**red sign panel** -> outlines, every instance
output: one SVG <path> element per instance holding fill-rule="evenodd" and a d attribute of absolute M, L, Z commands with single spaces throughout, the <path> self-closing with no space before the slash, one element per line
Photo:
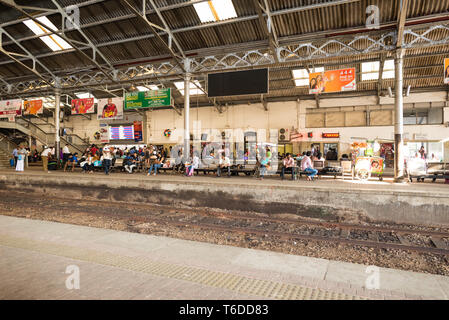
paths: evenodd
<path fill-rule="evenodd" d="M 94 98 L 85 98 L 83 99 L 73 99 L 71 102 L 71 114 L 79 114 L 94 113 Z"/>
<path fill-rule="evenodd" d="M 322 138 L 339 138 L 339 133 L 322 133 Z"/>

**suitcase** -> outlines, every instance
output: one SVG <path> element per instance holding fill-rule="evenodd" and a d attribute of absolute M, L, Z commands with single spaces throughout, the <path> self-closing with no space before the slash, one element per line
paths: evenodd
<path fill-rule="evenodd" d="M 13 167 L 15 166 L 15 159 L 10 159 L 10 166 Z"/>

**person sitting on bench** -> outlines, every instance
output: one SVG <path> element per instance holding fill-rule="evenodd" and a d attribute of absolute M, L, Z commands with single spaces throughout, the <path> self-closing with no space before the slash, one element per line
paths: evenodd
<path fill-rule="evenodd" d="M 126 163 L 124 166 L 125 170 L 129 173 L 132 174 L 133 169 L 136 167 L 136 161 L 135 157 L 130 155 L 130 153 L 128 153 L 125 159 L 125 163 Z"/>
<path fill-rule="evenodd" d="M 93 166 L 94 158 L 90 152 L 87 154 L 86 160 L 81 163 L 80 164 L 81 168 L 83 169 L 83 173 L 87 172 L 90 174 L 94 173 L 93 172 Z"/>
<path fill-rule="evenodd" d="M 312 179 L 312 182 L 315 176 L 318 172 L 318 170 L 314 169 L 313 166 L 311 159 L 310 160 L 311 152 L 309 151 L 307 151 L 306 156 L 302 159 L 301 164 L 301 170 L 305 172 L 307 175 L 307 180 L 311 181 Z"/>
<path fill-rule="evenodd" d="M 151 175 L 152 170 L 154 169 L 154 174 L 156 177 L 157 173 L 157 170 L 162 167 L 163 163 L 165 160 L 158 151 L 155 156 L 156 158 L 152 160 L 147 176 Z"/>
<path fill-rule="evenodd" d="M 289 170 L 291 171 L 292 177 L 291 179 L 294 180 L 294 173 L 295 161 L 289 152 L 286 156 L 283 160 L 283 165 L 281 175 L 281 179 L 284 180 L 284 176 L 286 171 Z"/>
<path fill-rule="evenodd" d="M 220 177 L 221 175 L 221 170 L 225 168 L 227 168 L 228 176 L 229 178 L 231 174 L 230 169 L 231 165 L 229 157 L 226 157 L 224 153 L 223 152 L 219 161 L 219 165 L 217 167 L 217 177 Z"/>
<path fill-rule="evenodd" d="M 67 162 L 65 164 L 64 168 L 64 172 L 65 172 L 69 164 L 70 166 L 71 164 L 72 170 L 73 173 L 76 164 L 78 160 L 77 157 L 77 153 L 72 154 L 74 155 L 69 155 Z"/>

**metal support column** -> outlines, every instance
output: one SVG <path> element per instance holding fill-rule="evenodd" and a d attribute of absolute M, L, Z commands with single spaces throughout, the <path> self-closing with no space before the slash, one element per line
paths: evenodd
<path fill-rule="evenodd" d="M 55 152 L 58 166 L 59 166 L 60 160 L 60 105 L 61 89 L 59 88 L 55 88 L 55 109 L 54 113 L 55 129 Z"/>
<path fill-rule="evenodd" d="M 395 120 L 394 133 L 395 148 L 394 167 L 394 182 L 402 182 L 404 178 L 404 158 L 403 149 L 404 145 L 403 136 L 403 61 L 404 49 L 397 49 L 395 57 L 395 112 L 394 116 Z"/>
<path fill-rule="evenodd" d="M 184 149 L 183 156 L 185 161 L 189 160 L 190 152 L 190 116 L 189 118 L 190 112 L 190 85 L 191 75 L 190 73 L 186 73 L 185 77 L 184 86 Z"/>

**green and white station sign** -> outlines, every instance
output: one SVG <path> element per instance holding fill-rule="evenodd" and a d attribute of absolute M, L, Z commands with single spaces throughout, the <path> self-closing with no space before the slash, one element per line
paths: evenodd
<path fill-rule="evenodd" d="M 125 94 L 124 105 L 125 110 L 135 109 L 163 107 L 164 106 L 172 106 L 171 91 L 170 87 L 165 89 L 155 90 L 133 92 Z"/>

